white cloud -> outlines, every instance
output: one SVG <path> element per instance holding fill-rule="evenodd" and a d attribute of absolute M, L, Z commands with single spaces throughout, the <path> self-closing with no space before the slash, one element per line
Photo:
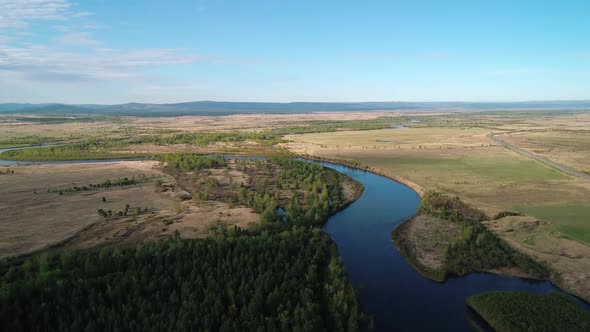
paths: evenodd
<path fill-rule="evenodd" d="M 94 14 L 86 11 L 75 11 L 75 5 L 67 0 L 0 0 L 0 32 L 4 29 L 8 29 L 9 33 L 0 36 L 0 84 L 9 77 L 18 78 L 23 82 L 86 82 L 112 80 L 133 80 L 147 77 L 146 70 L 157 66 L 187 64 L 194 63 L 202 58 L 196 55 L 186 54 L 176 49 L 156 48 L 129 50 L 117 50 L 104 47 L 89 30 L 95 30 L 97 25 L 86 20 Z M 30 33 L 29 24 L 43 20 L 60 21 L 49 31 L 60 35 L 45 35 L 47 41 L 31 43 L 27 41 L 21 33 Z M 81 49 L 69 48 L 69 46 L 83 47 Z"/>
<path fill-rule="evenodd" d="M 70 4 L 67 0 L 0 0 L 0 29 L 7 28 L 26 28 L 31 21 L 40 20 L 65 20 L 69 14 Z"/>
<path fill-rule="evenodd" d="M 161 48 L 126 51 L 107 49 L 95 49 L 91 55 L 65 52 L 46 46 L 34 45 L 19 47 L 13 47 L 0 45 L 0 70 L 19 75 L 23 78 L 35 80 L 43 80 L 68 81 L 73 82 L 112 79 L 135 79 L 146 76 L 142 73 L 145 69 L 165 65 L 191 64 L 200 60 L 199 56 L 181 53 L 178 49 L 167 49 Z"/>
<path fill-rule="evenodd" d="M 66 33 L 54 39 L 58 42 L 63 45 L 79 46 L 92 47 L 96 46 L 100 43 L 95 39 L 93 38 L 89 32 L 69 32 L 71 33 Z"/>

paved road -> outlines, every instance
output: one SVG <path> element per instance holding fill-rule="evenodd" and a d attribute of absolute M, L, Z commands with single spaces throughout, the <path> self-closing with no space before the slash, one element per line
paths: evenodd
<path fill-rule="evenodd" d="M 590 180 L 590 175 L 576 170 L 548 159 L 525 150 L 507 142 L 497 137 L 499 135 L 505 134 L 508 132 L 497 133 L 489 134 L 488 137 L 507 148 L 526 156 L 534 159 L 543 163 L 560 171 L 569 175 L 585 179 Z"/>

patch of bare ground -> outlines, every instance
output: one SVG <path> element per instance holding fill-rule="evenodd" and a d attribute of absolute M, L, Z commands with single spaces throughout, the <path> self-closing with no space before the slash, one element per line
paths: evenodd
<path fill-rule="evenodd" d="M 342 183 L 343 193 L 346 200 L 350 202 L 353 202 L 360 197 L 364 189 L 362 185 L 356 181 L 348 177 L 345 177 L 343 182 Z"/>
<path fill-rule="evenodd" d="M 445 250 L 450 241 L 460 236 L 461 232 L 461 227 L 457 224 L 453 223 L 427 215 L 418 215 L 400 224 L 392 233 L 392 239 L 397 248 L 412 266 L 420 273 L 427 277 L 437 281 L 442 281 L 446 278 L 445 267 L 446 258 L 445 255 Z"/>
<path fill-rule="evenodd" d="M 118 211 L 124 209 L 127 204 L 133 207 L 139 206 L 143 208 L 147 205 L 152 212 L 167 209 L 172 204 L 170 199 L 155 192 L 153 183 L 143 183 L 131 186 L 105 188 L 94 190 L 69 193 L 49 192 L 51 190 L 102 183 L 107 180 L 144 175 L 156 178 L 171 179 L 168 175 L 161 173 L 157 167 L 157 163 L 152 161 L 129 161 L 125 162 L 49 165 L 11 166 L 15 173 L 3 176 L 0 188 L 0 257 L 6 257 L 29 253 L 58 243 L 74 236 L 91 225 L 101 221 L 101 217 L 97 213 L 98 209 Z M 106 202 L 101 201 L 104 195 Z"/>
<path fill-rule="evenodd" d="M 259 215 L 244 207 L 229 208 L 227 204 L 219 202 L 208 202 L 197 205 L 191 202 L 183 202 L 175 204 L 176 211 L 168 210 L 163 210 L 142 215 L 111 219 L 105 219 L 77 236 L 67 243 L 64 247 L 81 249 L 99 246 L 112 245 L 123 245 L 137 242 L 164 239 L 177 234 L 182 238 L 202 238 L 210 236 L 216 229 L 222 225 L 229 227 L 236 226 L 245 228 L 251 224 L 259 221 Z"/>
<path fill-rule="evenodd" d="M 83 249 L 98 246 L 125 244 L 133 242 L 162 239 L 178 233 L 182 238 L 197 238 L 209 236 L 221 226 L 231 227 L 235 225 L 242 228 L 259 221 L 259 215 L 244 207 L 233 207 L 226 203 L 213 201 L 198 202 L 186 201 L 192 196 L 180 187 L 172 176 L 162 172 L 157 161 L 126 161 L 124 162 L 75 164 L 14 166 L 15 174 L 3 175 L 3 184 L 0 188 L 0 257 L 18 256 L 50 247 Z M 86 186 L 120 178 L 143 175 L 150 177 L 150 182 L 129 186 L 105 188 L 85 191 L 67 192 L 67 188 Z M 210 176 L 205 172 L 201 175 L 205 178 L 213 178 L 220 183 L 234 189 L 243 182 L 249 183 L 251 179 L 240 172 L 215 169 Z M 112 217 L 104 218 L 97 213 L 98 209 L 112 212 Z M 155 179 L 163 180 L 164 184 L 157 189 Z M 119 211 L 123 212 L 128 204 L 127 215 L 118 215 Z M 229 186 L 228 174 L 236 185 Z M 55 189 L 65 189 L 62 195 Z M 191 178 L 182 180 L 192 182 Z"/>
<path fill-rule="evenodd" d="M 561 288 L 582 298 L 590 303 L 590 246 L 568 238 L 555 231 L 549 222 L 540 221 L 534 218 L 526 216 L 510 216 L 505 218 L 484 222 L 489 229 L 497 234 L 513 248 L 547 265 L 552 271 L 551 280 Z"/>

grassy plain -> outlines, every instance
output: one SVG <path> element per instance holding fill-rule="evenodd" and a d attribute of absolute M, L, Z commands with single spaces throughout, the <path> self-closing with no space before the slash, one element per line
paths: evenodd
<path fill-rule="evenodd" d="M 197 205 L 182 199 L 187 193 L 177 186 L 174 178 L 160 171 L 158 161 L 127 161 L 123 162 L 82 164 L 10 166 L 16 173 L 2 176 L 0 215 L 0 258 L 28 253 L 57 244 L 63 244 L 67 248 L 85 248 L 101 245 L 132 242 L 140 240 L 166 238 L 178 231 L 183 238 L 207 237 L 219 225 L 244 227 L 259 220 L 259 215 L 244 207 L 231 207 L 224 203 L 209 201 Z M 91 183 L 98 183 L 119 178 L 138 176 L 144 174 L 150 178 L 150 182 L 130 186 L 105 188 L 90 191 L 66 192 L 67 188 L 86 186 Z M 132 212 L 135 208 L 148 209 L 147 213 L 133 214 L 112 219 L 104 219 L 97 214 L 97 209 L 122 211 L 128 203 Z M 164 182 L 166 190 L 156 190 L 154 182 L 159 179 Z M 64 193 L 59 195 L 59 189 L 64 189 Z M 101 201 L 104 196 L 107 202 Z"/>
<path fill-rule="evenodd" d="M 148 205 L 151 211 L 171 208 L 172 201 L 153 192 L 153 184 L 147 183 L 141 185 L 126 187 L 116 187 L 108 189 L 60 195 L 56 192 L 47 192 L 51 189 L 68 188 L 76 185 L 83 186 L 93 183 L 100 183 L 110 179 L 136 176 L 140 174 L 152 175 L 166 179 L 166 175 L 154 169 L 156 162 L 142 161 L 120 163 L 104 163 L 72 165 L 54 165 L 10 166 L 15 173 L 8 175 L 2 175 L 0 214 L 0 257 L 11 256 L 31 252 L 59 242 L 75 234 L 100 220 L 97 212 L 97 208 L 120 210 L 127 204 L 144 207 Z M 103 195 L 107 198 L 107 203 L 102 202 Z"/>
<path fill-rule="evenodd" d="M 527 132 L 518 132 L 503 136 L 502 139 L 508 142 L 531 152 L 548 158 L 577 170 L 590 174 L 590 129 L 576 131 L 572 130 L 568 131 L 549 131 Z M 588 123 L 588 128 L 590 128 L 590 123 Z"/>
<path fill-rule="evenodd" d="M 287 136 L 292 142 L 287 145 L 296 152 L 325 157 L 355 161 L 405 178 L 425 188 L 455 194 L 491 215 L 503 210 L 518 210 L 552 222 L 565 234 L 586 242 L 590 233 L 590 222 L 584 223 L 590 219 L 590 183 L 564 174 L 550 167 L 497 145 L 486 136 L 489 130 L 482 128 L 411 128 L 407 129 L 395 129 L 322 133 Z"/>
<path fill-rule="evenodd" d="M 3 226 L 0 232 L 0 258 L 32 252 L 71 238 L 64 246 L 68 247 L 83 248 L 116 243 L 128 243 L 140 240 L 166 238 L 178 231 L 183 238 L 207 237 L 215 227 L 222 225 L 232 226 L 237 225 L 244 227 L 259 220 L 259 216 L 246 207 L 230 207 L 224 203 L 211 201 L 197 205 L 180 199 L 187 193 L 178 187 L 174 178 L 160 171 L 157 161 L 129 161 L 109 163 L 52 165 L 10 166 L 16 173 L 2 176 L 3 184 L 0 190 L 2 201 L 0 208 L 0 222 Z M 56 190 L 102 182 L 119 178 L 137 176 L 141 174 L 152 176 L 151 181 L 137 185 L 59 194 Z M 126 204 L 130 204 L 130 210 L 149 208 L 147 213 L 106 220 L 97 214 L 98 209 L 117 211 L 123 210 Z M 156 190 L 154 182 L 158 179 L 163 180 L 167 190 Z M 104 195 L 106 202 L 101 202 Z"/>

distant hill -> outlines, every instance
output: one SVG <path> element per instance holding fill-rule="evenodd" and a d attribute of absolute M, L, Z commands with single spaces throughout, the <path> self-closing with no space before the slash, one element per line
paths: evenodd
<path fill-rule="evenodd" d="M 133 103 L 110 105 L 86 104 L 71 105 L 67 104 L 46 104 L 10 103 L 0 104 L 0 113 L 60 114 L 95 114 L 118 115 L 155 116 L 169 115 L 221 115 L 251 113 L 268 113 L 272 114 L 347 111 L 479 111 L 502 110 L 590 110 L 590 99 L 581 101 L 537 101 L 515 102 L 348 102 L 344 103 L 322 102 L 302 102 L 282 103 L 260 102 L 229 102 L 201 101 L 165 104 Z"/>

